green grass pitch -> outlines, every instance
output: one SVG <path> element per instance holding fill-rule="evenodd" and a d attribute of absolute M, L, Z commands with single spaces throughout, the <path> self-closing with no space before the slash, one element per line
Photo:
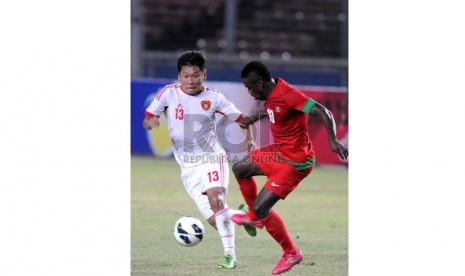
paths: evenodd
<path fill-rule="evenodd" d="M 259 230 L 257 236 L 252 238 L 240 227 L 236 227 L 236 250 L 238 266 L 233 270 L 220 270 L 215 267 L 223 252 L 222 246 L 218 234 L 203 218 L 181 184 L 180 170 L 174 159 L 158 159 L 150 157 L 131 156 L 131 276 L 164 275 L 269 275 L 281 256 L 281 249 L 264 229 Z M 279 201 L 273 208 L 279 212 L 285 222 L 292 237 L 304 254 L 304 260 L 285 275 L 342 276 L 348 275 L 348 173 L 346 168 L 317 166 L 314 170 L 285 201 Z M 184 214 L 199 217 L 205 225 L 206 233 L 200 245 L 188 248 L 178 245 L 172 234 L 175 221 Z M 243 201 L 236 181 L 231 171 L 227 201 L 230 207 L 235 208 Z M 265 177 L 257 177 L 256 180 L 260 190 L 264 182 Z"/>

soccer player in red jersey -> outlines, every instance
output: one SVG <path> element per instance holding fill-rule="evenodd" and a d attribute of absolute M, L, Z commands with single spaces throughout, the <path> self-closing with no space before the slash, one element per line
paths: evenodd
<path fill-rule="evenodd" d="M 345 160 L 348 156 L 348 150 L 336 137 L 336 126 L 332 113 L 323 106 L 286 82 L 282 78 L 273 79 L 269 70 L 262 62 L 254 61 L 247 64 L 241 72 L 241 77 L 250 94 L 257 100 L 265 101 L 264 105 L 266 112 L 242 119 L 240 127 L 247 127 L 263 117 L 267 116 L 270 123 L 271 132 L 274 140 L 273 144 L 264 147 L 250 152 L 248 157 L 233 165 L 232 169 L 239 185 L 242 194 L 249 208 L 249 212 L 245 214 L 237 214 L 232 216 L 232 220 L 239 225 L 247 224 L 265 228 L 282 248 L 283 256 L 273 270 L 271 274 L 279 274 L 287 271 L 302 260 L 303 255 L 291 238 L 281 217 L 272 207 L 281 199 L 285 199 L 312 170 L 315 162 L 315 153 L 308 132 L 307 120 L 309 115 L 319 118 L 325 126 L 328 136 L 328 141 L 332 150 Z M 257 175 L 267 175 L 267 182 L 257 195 L 257 185 L 253 177 Z"/>

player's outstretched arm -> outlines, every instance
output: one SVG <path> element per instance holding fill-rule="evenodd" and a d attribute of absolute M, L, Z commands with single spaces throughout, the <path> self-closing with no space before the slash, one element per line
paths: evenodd
<path fill-rule="evenodd" d="M 336 153 L 343 159 L 347 159 L 348 155 L 348 150 L 341 142 L 337 140 L 336 135 L 336 126 L 332 112 L 317 102 L 316 102 L 312 109 L 311 109 L 309 114 L 313 116 L 317 117 L 322 121 L 325 126 L 328 135 L 328 139 L 329 143 L 331 149 Z"/>
<path fill-rule="evenodd" d="M 158 127 L 159 125 L 159 117 L 157 116 L 150 117 L 152 118 L 145 117 L 143 121 L 143 126 L 146 130 L 150 130 L 155 127 Z"/>

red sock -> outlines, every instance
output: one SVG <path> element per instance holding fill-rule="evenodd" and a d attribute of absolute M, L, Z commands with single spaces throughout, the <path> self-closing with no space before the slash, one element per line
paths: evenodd
<path fill-rule="evenodd" d="M 262 223 L 264 223 L 266 230 L 278 243 L 282 248 L 284 253 L 295 254 L 297 253 L 298 249 L 294 242 L 292 240 L 282 219 L 278 213 L 273 210 L 271 210 L 270 214 L 266 217 L 261 220 Z"/>
<path fill-rule="evenodd" d="M 239 183 L 240 190 L 248 206 L 249 212 L 249 216 L 252 220 L 256 220 L 256 216 L 254 212 L 253 211 L 253 203 L 257 196 L 257 185 L 254 179 L 252 178 L 248 178 L 244 179 L 237 179 L 238 185 Z"/>

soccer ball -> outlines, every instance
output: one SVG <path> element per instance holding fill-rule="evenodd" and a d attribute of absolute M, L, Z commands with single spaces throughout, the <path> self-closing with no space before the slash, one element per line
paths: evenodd
<path fill-rule="evenodd" d="M 198 218 L 190 216 L 185 216 L 178 219 L 175 224 L 174 229 L 174 236 L 177 242 L 184 246 L 191 247 L 197 245 L 202 239 L 205 232 L 204 227 L 202 223 Z"/>

